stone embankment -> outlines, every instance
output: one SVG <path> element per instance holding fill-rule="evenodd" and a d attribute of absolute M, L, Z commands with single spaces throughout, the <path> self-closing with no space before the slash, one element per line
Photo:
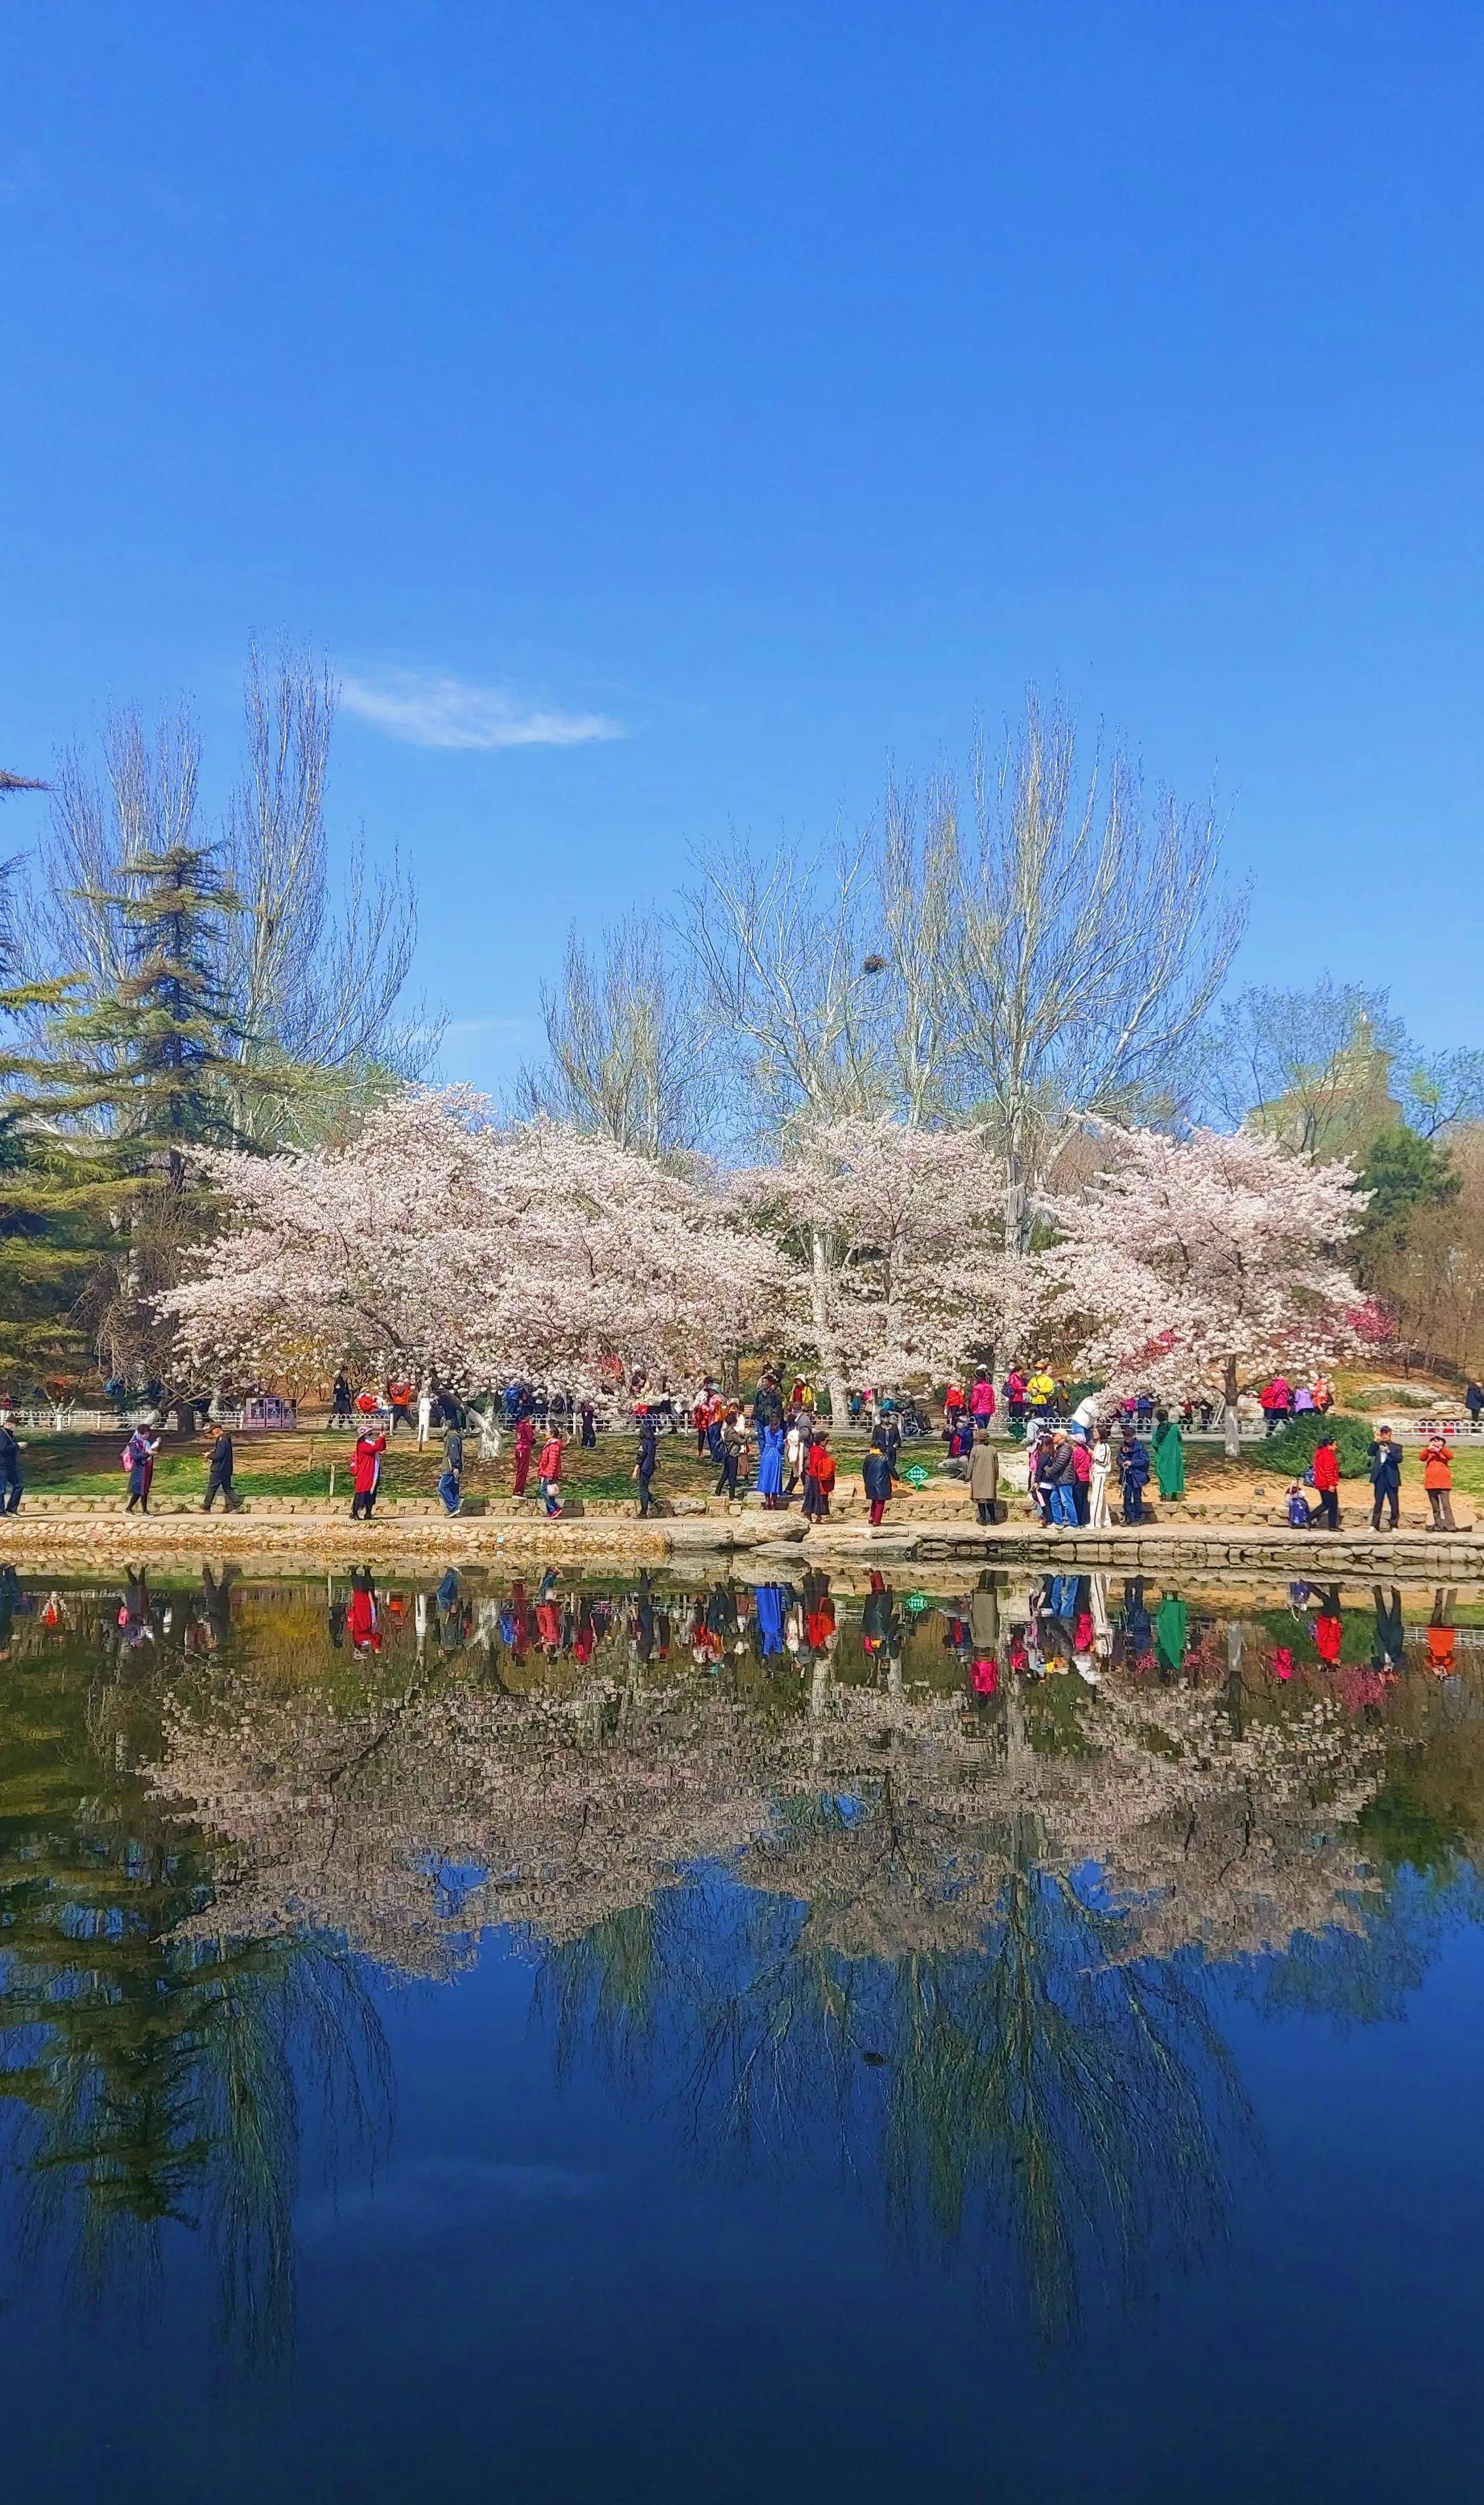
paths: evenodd
<path fill-rule="evenodd" d="M 798 1516 L 743 1510 L 677 1511 L 640 1522 L 630 1507 L 569 1512 L 555 1519 L 512 1507 L 450 1518 L 440 1508 L 398 1504 L 364 1525 L 323 1502 L 264 1499 L 228 1516 L 184 1506 L 127 1516 L 115 1502 L 88 1507 L 53 1498 L 0 1520 L 0 1554 L 34 1563 L 112 1559 L 279 1558 L 336 1563 L 473 1565 L 533 1559 L 572 1566 L 733 1558 L 755 1576 L 769 1565 L 796 1573 L 804 1566 L 856 1570 L 942 1564 L 1071 1571 L 1241 1571 L 1274 1580 L 1377 1577 L 1484 1582 L 1484 1533 L 1472 1530 L 1447 1535 L 1405 1526 L 1396 1534 L 1298 1532 L 1280 1526 L 1184 1522 L 1049 1533 L 1034 1525 L 978 1526 L 971 1517 L 917 1508 L 878 1528 L 849 1517 L 808 1528 Z"/>

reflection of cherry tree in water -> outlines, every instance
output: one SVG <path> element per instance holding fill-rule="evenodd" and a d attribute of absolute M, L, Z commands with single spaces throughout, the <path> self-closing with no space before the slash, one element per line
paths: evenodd
<path fill-rule="evenodd" d="M 1128 2285 L 1159 2251 L 1193 2252 L 1223 2214 L 1226 2153 L 1240 2136 L 1242 2106 L 1213 2018 L 1217 1964 L 1257 1972 L 1307 1936 L 1367 1952 L 1369 1873 L 1358 1827 L 1382 1780 L 1381 1734 L 1335 1704 L 1244 1675 L 1240 1643 L 1166 1615 L 1163 1678 L 1003 1677 L 989 1699 L 921 1679 L 925 1651 L 885 1584 L 869 1596 L 857 1649 L 820 1595 L 778 1589 L 767 1643 L 746 1594 L 572 1596 L 551 1576 L 495 1599 L 440 1592 L 435 1610 L 386 1595 L 384 1654 L 339 1663 L 333 1687 L 261 1652 L 171 1688 L 153 1778 L 161 1801 L 224 1839 L 213 1898 L 178 1925 L 181 1941 L 338 1934 L 396 1972 L 442 1976 L 474 1956 L 482 1925 L 509 1925 L 532 1960 L 563 2059 L 597 2042 L 633 2090 L 663 2097 L 708 2155 L 832 2141 L 855 2174 L 880 2180 L 894 2216 L 949 2235 L 1012 2234 L 1041 2320 L 1065 2325 L 1089 2253 Z M 977 1642 L 968 1602 L 942 1612 L 949 1656 Z"/>
<path fill-rule="evenodd" d="M 228 1623 L 219 1587 L 156 1602 L 136 1576 L 124 1598 L 19 1620 L 0 1700 L 0 1907 L 6 1956 L 0 1974 L 0 2094 L 7 2119 L 5 2168 L 16 2211 L 17 2248 L 30 2266 L 58 2251 L 79 2293 L 96 2303 L 112 2283 L 138 2294 L 159 2279 L 164 2235 L 173 2224 L 204 2230 L 213 2257 L 224 2332 L 259 2353 L 280 2343 L 292 2314 L 292 2232 L 304 2075 L 322 2084 L 327 2117 L 371 2131 L 387 2086 L 377 2024 L 348 1961 L 331 1942 L 182 1937 L 181 1925 L 209 1900 L 213 1858 L 200 1834 L 165 1817 L 133 1768 L 158 1746 L 158 1674 L 189 1666 L 215 1610 L 217 1644 Z"/>

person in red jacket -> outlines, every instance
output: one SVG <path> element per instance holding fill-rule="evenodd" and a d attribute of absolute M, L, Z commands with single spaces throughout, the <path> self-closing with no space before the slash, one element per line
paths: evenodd
<path fill-rule="evenodd" d="M 525 1494 L 535 1441 L 535 1421 L 528 1415 L 522 1415 L 517 1423 L 514 1433 L 512 1493 L 518 1498 Z"/>
<path fill-rule="evenodd" d="M 823 1519 L 829 1516 L 830 1499 L 836 1480 L 836 1464 L 828 1447 L 828 1437 L 823 1429 L 817 1429 L 809 1449 L 803 1505 L 806 1518 Z"/>
<path fill-rule="evenodd" d="M 1313 1482 L 1319 1498 L 1318 1516 L 1327 1530 L 1337 1532 L 1339 1528 L 1338 1500 L 1339 1469 L 1337 1451 L 1332 1435 L 1323 1434 L 1316 1447 L 1313 1462 Z"/>
<path fill-rule="evenodd" d="M 357 1439 L 353 1455 L 353 1473 L 354 1491 L 351 1506 L 351 1519 L 371 1520 L 379 1482 L 381 1456 L 386 1448 L 386 1434 L 379 1433 L 373 1437 L 364 1429 Z"/>
<path fill-rule="evenodd" d="M 1422 1451 L 1424 1484 L 1431 1510 L 1430 1530 L 1453 1531 L 1457 1528 L 1452 1511 L 1451 1499 L 1452 1478 L 1450 1450 L 1441 1431 L 1434 1431 Z"/>
<path fill-rule="evenodd" d="M 563 1445 L 561 1435 L 553 1429 L 543 1446 L 538 1460 L 538 1472 L 540 1491 L 548 1517 L 554 1517 L 560 1510 L 560 1486 L 562 1467 Z"/>

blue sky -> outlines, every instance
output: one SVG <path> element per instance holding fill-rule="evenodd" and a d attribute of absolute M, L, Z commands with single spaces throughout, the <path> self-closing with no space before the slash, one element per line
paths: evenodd
<path fill-rule="evenodd" d="M 691 846 L 727 828 L 806 840 L 868 814 L 885 773 L 962 753 L 976 710 L 998 723 L 1032 677 L 1129 735 L 1151 776 L 1221 802 L 1234 865 L 1253 876 L 1252 974 L 1386 981 L 1426 1041 L 1478 1041 L 1484 583 L 1484 10 L 1473 6 L 1098 0 L 1096 5 L 541 5 L 50 4 L 8 14 L 0 53 L 1 762 L 35 772 L 112 702 L 194 695 L 221 796 L 247 635 L 314 640 L 349 687 L 331 797 L 335 825 L 412 855 L 423 890 L 423 979 L 452 1013 L 449 1072 L 495 1082 L 519 1055 L 567 926 L 670 891 Z"/>

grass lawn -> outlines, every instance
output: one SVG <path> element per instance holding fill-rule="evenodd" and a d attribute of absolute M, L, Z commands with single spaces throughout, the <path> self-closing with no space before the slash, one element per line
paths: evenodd
<path fill-rule="evenodd" d="M 295 1434 L 236 1434 L 234 1480 L 241 1494 L 306 1498 L 329 1497 L 332 1466 L 336 1499 L 350 1496 L 352 1436 L 307 1431 Z M 126 1437 L 121 1429 L 109 1434 L 34 1434 L 23 1442 L 23 1483 L 37 1494 L 127 1495 L 120 1458 Z M 636 1495 L 632 1474 L 635 1440 L 627 1435 L 610 1435 L 589 1453 L 575 1442 L 564 1447 L 564 1483 L 574 1495 L 619 1501 Z M 211 1435 L 187 1438 L 165 1435 L 157 1458 L 154 1485 L 159 1495 L 179 1499 L 204 1492 Z M 442 1466 L 441 1442 L 418 1454 L 413 1439 L 403 1434 L 390 1442 L 381 1467 L 385 1495 L 433 1498 Z M 663 1496 L 710 1494 L 716 1485 L 715 1464 L 696 1461 L 693 1435 L 661 1436 L 655 1490 Z M 477 1434 L 466 1438 L 465 1494 L 502 1497 L 512 1492 L 513 1455 L 508 1438 L 496 1464 L 479 1462 Z"/>

